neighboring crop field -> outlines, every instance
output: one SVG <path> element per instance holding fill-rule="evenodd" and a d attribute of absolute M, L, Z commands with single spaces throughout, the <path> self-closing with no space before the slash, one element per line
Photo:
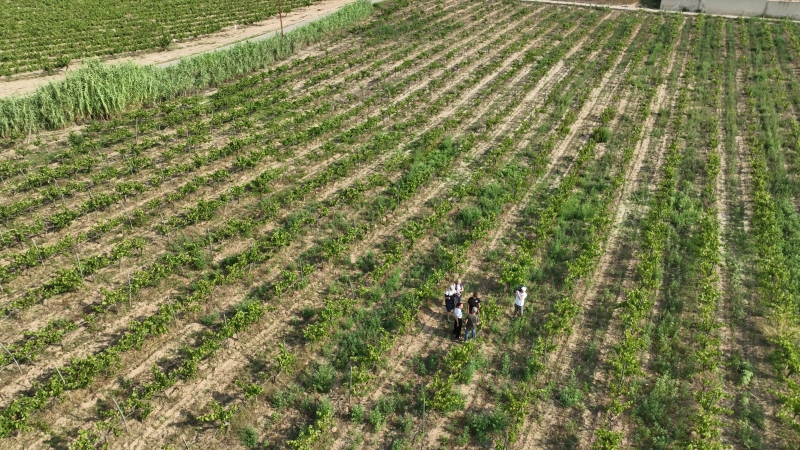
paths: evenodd
<path fill-rule="evenodd" d="M 0 246 L 2 254 L 0 312 L 0 448 L 272 448 L 317 449 L 377 448 L 790 449 L 800 444 L 800 183 L 800 69 L 800 28 L 793 22 L 629 12 L 526 2 L 454 0 L 386 0 L 365 20 L 295 53 L 290 59 L 226 85 L 58 131 L 14 133 L 0 141 Z M 442 294 L 458 277 L 483 299 L 477 341 L 453 340 Z M 513 289 L 524 284 L 529 292 L 522 318 L 513 319 Z"/>
<path fill-rule="evenodd" d="M 20 0 L 7 0 L 0 9 L 0 76 L 39 70 L 46 71 L 65 66 L 73 59 L 95 56 L 105 56 L 140 50 L 147 50 L 167 47 L 174 39 L 178 41 L 215 32 L 227 26 L 252 24 L 278 14 L 278 0 L 91 0 L 54 0 L 46 2 L 35 2 Z M 293 8 L 310 5 L 313 0 L 283 0 L 282 10 L 285 14 Z"/>

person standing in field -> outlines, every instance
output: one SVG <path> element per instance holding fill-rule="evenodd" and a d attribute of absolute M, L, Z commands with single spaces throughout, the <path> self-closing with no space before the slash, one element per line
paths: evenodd
<path fill-rule="evenodd" d="M 476 313 L 480 311 L 480 307 L 481 301 L 479 297 L 478 296 L 477 292 L 473 292 L 472 296 L 467 300 L 468 306 L 468 311 L 472 311 L 474 307 L 475 310 L 476 308 Z"/>
<path fill-rule="evenodd" d="M 463 315 L 461 309 L 462 305 L 461 301 L 455 304 L 454 314 L 455 320 L 453 333 L 455 339 L 460 339 L 460 334 L 462 329 L 463 321 Z"/>
<path fill-rule="evenodd" d="M 461 279 L 458 279 L 456 283 L 453 286 L 455 293 L 456 299 L 455 297 L 456 302 L 461 301 L 462 294 L 464 290 L 464 287 L 461 281 Z"/>
<path fill-rule="evenodd" d="M 449 321 L 450 319 L 450 315 L 453 310 L 455 306 L 455 301 L 453 293 L 454 289 L 454 285 L 452 285 L 446 289 L 445 294 L 446 320 Z"/>
<path fill-rule="evenodd" d="M 476 335 L 477 325 L 480 323 L 477 314 L 478 311 L 477 308 L 469 308 L 470 313 L 467 315 L 464 342 L 468 342 L 471 334 L 472 339 L 476 339 Z"/>
<path fill-rule="evenodd" d="M 523 286 L 514 291 L 515 295 L 514 314 L 513 318 L 516 318 L 518 313 L 520 318 L 523 316 L 523 310 L 526 297 L 527 297 L 526 288 L 527 287 Z"/>

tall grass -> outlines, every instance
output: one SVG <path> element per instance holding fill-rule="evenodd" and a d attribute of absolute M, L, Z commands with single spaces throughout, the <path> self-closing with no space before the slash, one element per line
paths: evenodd
<path fill-rule="evenodd" d="M 372 11 L 371 0 L 356 0 L 333 14 L 287 33 L 284 38 L 277 36 L 259 41 L 240 43 L 228 49 L 203 54 L 181 60 L 177 65 L 161 68 L 151 65 L 140 65 L 132 62 L 110 65 L 105 65 L 96 60 L 90 60 L 63 80 L 50 83 L 40 87 L 31 95 L 0 99 L 0 135 L 6 137 L 14 133 L 27 133 L 40 129 L 58 129 L 82 119 L 120 113 L 128 109 L 217 85 L 229 80 L 262 68 L 276 61 L 287 58 L 297 49 L 320 40 L 328 34 L 367 17 Z"/>

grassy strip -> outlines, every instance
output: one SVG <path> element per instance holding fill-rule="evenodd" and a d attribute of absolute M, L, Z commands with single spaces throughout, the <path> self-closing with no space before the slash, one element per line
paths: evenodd
<path fill-rule="evenodd" d="M 182 60 L 179 64 L 164 68 L 127 63 L 116 65 L 104 65 L 98 62 L 92 62 L 72 73 L 65 80 L 42 86 L 33 95 L 0 100 L 0 135 L 7 136 L 14 132 L 23 133 L 38 129 L 57 129 L 86 118 L 120 113 L 131 107 L 171 98 L 177 95 L 221 84 L 226 81 L 264 67 L 276 61 L 290 57 L 297 49 L 318 41 L 330 34 L 369 16 L 373 8 L 370 0 L 357 0 L 329 16 L 286 34 L 283 38 L 277 36 L 257 42 L 246 42 L 225 50 L 208 53 Z"/>

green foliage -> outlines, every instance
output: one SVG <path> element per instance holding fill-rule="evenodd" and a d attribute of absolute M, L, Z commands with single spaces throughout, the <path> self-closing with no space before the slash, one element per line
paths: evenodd
<path fill-rule="evenodd" d="M 260 395 L 264 392 L 264 388 L 258 384 L 252 383 L 247 383 L 236 379 L 235 384 L 242 389 L 248 399 L 253 399 Z"/>
<path fill-rule="evenodd" d="M 161 68 L 151 65 L 128 63 L 105 65 L 96 60 L 88 62 L 65 79 L 43 86 L 33 94 L 22 97 L 3 98 L 0 103 L 0 135 L 7 136 L 13 131 L 28 132 L 32 129 L 63 127 L 77 120 L 118 113 L 137 105 L 175 96 L 188 91 L 213 86 L 246 72 L 259 69 L 271 63 L 291 56 L 295 48 L 320 40 L 332 31 L 349 25 L 368 16 L 372 9 L 370 1 L 358 1 L 342 8 L 329 16 L 287 33 L 284 38 L 278 37 L 241 44 L 227 50 L 212 52 L 181 60 L 179 64 Z M 47 69 L 51 70 L 55 67 L 49 58 L 40 63 Z M 145 40 L 144 46 L 153 46 L 153 39 Z M 121 80 L 125 80 L 125 90 L 120 87 Z M 20 115 L 21 110 L 34 113 Z M 132 31 L 140 27 L 129 27 Z"/>
<path fill-rule="evenodd" d="M 363 423 L 365 416 L 365 410 L 363 406 L 359 404 L 355 404 L 351 409 L 351 420 L 356 424 Z"/>
<path fill-rule="evenodd" d="M 333 407 L 328 397 L 323 397 L 316 407 L 315 415 L 315 419 L 313 423 L 308 425 L 304 428 L 296 439 L 286 442 L 293 450 L 311 450 L 320 437 L 332 427 L 334 423 Z"/>
<path fill-rule="evenodd" d="M 491 411 L 473 412 L 467 412 L 466 417 L 466 429 L 474 435 L 481 444 L 486 444 L 490 440 L 492 435 L 499 437 L 511 423 L 506 412 L 500 409 L 495 409 Z"/>
<path fill-rule="evenodd" d="M 304 306 L 301 310 L 301 316 L 306 320 L 312 319 L 317 312 L 317 311 L 314 307 L 308 306 Z"/>
<path fill-rule="evenodd" d="M 219 404 L 213 399 L 210 404 L 212 412 L 206 415 L 197 416 L 196 420 L 200 422 L 219 422 L 220 426 L 220 429 L 225 430 L 229 425 L 229 423 L 234 414 L 238 411 L 238 405 L 234 405 L 227 409 L 223 406 Z"/>
<path fill-rule="evenodd" d="M 378 432 L 382 428 L 385 423 L 386 419 L 383 413 L 378 409 L 373 409 L 370 413 L 368 417 L 368 422 L 372 427 L 374 432 Z"/>
<path fill-rule="evenodd" d="M 765 448 L 763 435 L 765 414 L 764 409 L 759 403 L 751 398 L 749 393 L 745 391 L 741 393 L 735 404 L 734 415 L 735 421 L 734 434 L 746 449 L 751 450 L 759 450 Z"/>
<path fill-rule="evenodd" d="M 334 367 L 326 363 L 322 364 L 315 364 L 313 369 L 308 370 L 306 374 L 305 383 L 306 388 L 315 392 L 326 393 L 330 391 L 335 380 L 336 373 Z"/>
<path fill-rule="evenodd" d="M 735 372 L 738 378 L 739 383 L 743 386 L 748 385 L 752 379 L 754 375 L 754 369 L 751 363 L 747 359 L 740 355 L 736 354 L 732 358 L 730 366 Z"/>
<path fill-rule="evenodd" d="M 259 443 L 259 438 L 257 430 L 252 426 L 248 425 L 243 427 L 239 429 L 239 440 L 242 445 L 246 448 L 251 449 L 258 447 Z"/>
<path fill-rule="evenodd" d="M 595 435 L 598 437 L 592 446 L 592 450 L 616 450 L 620 449 L 623 436 L 623 433 L 618 431 L 608 430 L 604 428 L 596 429 Z"/>
<path fill-rule="evenodd" d="M 509 354 L 508 353 L 504 353 L 501 360 L 501 365 L 500 374 L 503 376 L 507 377 L 510 375 L 511 367 L 511 358 Z"/>
<path fill-rule="evenodd" d="M 169 34 L 163 34 L 163 35 L 156 39 L 156 47 L 166 50 L 171 44 L 173 39 L 171 35 Z"/>
<path fill-rule="evenodd" d="M 605 127 L 597 127 L 592 133 L 592 138 L 595 142 L 600 143 L 608 143 L 612 136 L 611 130 Z"/>
<path fill-rule="evenodd" d="M 70 131 L 70 132 L 68 136 L 68 141 L 71 146 L 76 147 L 80 146 L 81 145 L 85 142 L 85 139 L 83 134 L 74 132 L 75 131 Z"/>
<path fill-rule="evenodd" d="M 357 259 L 356 266 L 365 273 L 373 272 L 378 265 L 378 261 L 376 255 L 374 251 L 370 250 L 365 254 Z"/>
<path fill-rule="evenodd" d="M 410 433 L 413 429 L 414 423 L 412 414 L 407 413 L 401 417 L 398 422 L 398 425 L 401 430 L 406 433 Z"/>
<path fill-rule="evenodd" d="M 277 390 L 271 397 L 271 403 L 274 408 L 281 409 L 294 405 L 297 399 L 301 397 L 304 393 L 303 389 L 299 386 L 295 384 L 289 384 L 286 388 Z"/>
<path fill-rule="evenodd" d="M 472 228 L 481 219 L 482 215 L 482 210 L 477 207 L 465 207 L 460 210 L 458 217 L 462 225 L 466 228 Z"/>
<path fill-rule="evenodd" d="M 217 312 L 213 312 L 215 313 L 210 313 L 205 315 L 200 318 L 200 322 L 204 325 L 208 327 L 212 326 L 216 323 L 219 318 L 219 313 Z"/>
<path fill-rule="evenodd" d="M 565 407 L 572 407 L 582 403 L 583 397 L 583 391 L 576 378 L 574 371 L 573 371 L 568 382 L 561 390 L 559 394 L 559 403 Z"/>
<path fill-rule="evenodd" d="M 604 126 L 613 120 L 617 113 L 616 108 L 612 105 L 607 107 L 601 112 L 600 119 L 601 124 Z"/>
<path fill-rule="evenodd" d="M 658 447 L 665 448 L 675 442 L 680 442 L 689 436 L 689 421 L 686 403 L 690 396 L 686 389 L 678 380 L 674 380 L 665 374 L 656 380 L 653 385 L 640 391 L 636 391 L 633 402 L 637 405 L 634 409 L 634 414 L 639 424 L 637 431 L 638 439 L 646 445 L 658 445 Z"/>

